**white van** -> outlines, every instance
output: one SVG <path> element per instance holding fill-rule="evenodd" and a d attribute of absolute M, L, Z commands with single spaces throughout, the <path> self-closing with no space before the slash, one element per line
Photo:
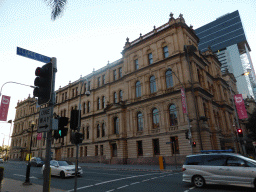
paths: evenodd
<path fill-rule="evenodd" d="M 212 153 L 208 154 L 204 154 L 190 155 L 186 157 L 186 160 L 182 168 L 183 172 L 183 182 L 191 182 L 197 187 L 202 187 L 206 184 L 213 184 L 230 185 L 247 187 L 256 188 L 256 161 L 245 157 L 241 155 L 230 153 Z"/>

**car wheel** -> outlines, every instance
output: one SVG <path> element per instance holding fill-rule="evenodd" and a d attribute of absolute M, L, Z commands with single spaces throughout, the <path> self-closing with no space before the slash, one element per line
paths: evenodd
<path fill-rule="evenodd" d="M 65 178 L 65 174 L 64 171 L 61 171 L 60 173 L 60 177 L 64 179 Z"/>
<path fill-rule="evenodd" d="M 193 183 L 195 186 L 195 187 L 199 188 L 203 187 L 205 183 L 203 177 L 202 177 L 198 175 L 197 175 L 193 177 Z"/>

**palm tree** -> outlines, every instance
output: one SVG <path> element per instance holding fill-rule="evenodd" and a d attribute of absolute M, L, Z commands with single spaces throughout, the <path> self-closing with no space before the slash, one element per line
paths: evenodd
<path fill-rule="evenodd" d="M 49 7 L 50 6 L 52 9 L 51 18 L 54 22 L 57 18 L 58 17 L 60 17 L 64 10 L 65 6 L 67 2 L 67 0 L 45 0 Z"/>

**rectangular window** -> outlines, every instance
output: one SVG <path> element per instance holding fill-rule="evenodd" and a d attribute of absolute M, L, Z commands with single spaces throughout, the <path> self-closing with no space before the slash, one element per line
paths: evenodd
<path fill-rule="evenodd" d="M 148 56 L 149 64 L 152 64 L 153 62 L 153 57 L 152 53 L 149 53 Z"/>
<path fill-rule="evenodd" d="M 76 96 L 75 95 L 75 89 L 72 89 L 72 97 Z"/>
<path fill-rule="evenodd" d="M 73 148 L 71 148 L 71 157 L 73 157 Z"/>
<path fill-rule="evenodd" d="M 65 100 L 67 100 L 67 92 L 65 92 Z"/>
<path fill-rule="evenodd" d="M 56 96 L 56 103 L 58 103 L 58 96 Z M 32 110 L 32 112 L 33 112 L 33 111 Z"/>
<path fill-rule="evenodd" d="M 100 155 L 103 156 L 103 145 L 100 145 Z"/>
<path fill-rule="evenodd" d="M 179 147 L 178 138 L 176 135 L 175 137 L 171 137 L 172 149 L 173 154 L 179 154 Z"/>
<path fill-rule="evenodd" d="M 160 150 L 159 143 L 159 139 L 153 139 L 153 148 L 154 152 L 153 150 L 154 154 L 155 155 L 160 155 Z"/>
<path fill-rule="evenodd" d="M 139 69 L 139 65 L 138 60 L 137 58 L 134 62 L 135 66 L 135 70 L 138 70 Z"/>
<path fill-rule="evenodd" d="M 92 82 L 88 81 L 88 91 L 92 90 L 91 89 L 91 83 Z"/>
<path fill-rule="evenodd" d="M 142 141 L 137 141 L 137 148 L 138 156 L 143 156 L 143 150 L 142 145 Z"/>
<path fill-rule="evenodd" d="M 95 156 L 98 156 L 98 145 L 95 145 Z"/>
<path fill-rule="evenodd" d="M 62 102 L 64 102 L 64 93 L 62 93 Z"/>
<path fill-rule="evenodd" d="M 112 157 L 117 157 L 117 145 L 115 144 L 113 144 L 111 145 L 112 149 Z"/>
<path fill-rule="evenodd" d="M 78 87 L 76 87 L 76 97 L 78 94 Z"/>
<path fill-rule="evenodd" d="M 117 80 L 117 74 L 115 69 L 113 72 L 113 79 L 116 80 Z"/>
<path fill-rule="evenodd" d="M 85 146 L 84 152 L 84 156 L 87 156 L 87 146 Z"/>
<path fill-rule="evenodd" d="M 98 87 L 100 87 L 100 82 L 101 78 L 99 76 L 98 78 Z"/>
<path fill-rule="evenodd" d="M 83 147 L 80 147 L 80 157 L 82 157 L 83 153 Z"/>
<path fill-rule="evenodd" d="M 122 78 L 122 67 L 120 67 L 119 70 L 119 78 Z"/>
<path fill-rule="evenodd" d="M 163 49 L 164 54 L 164 58 L 167 58 L 169 56 L 168 47 L 166 45 Z"/>
<path fill-rule="evenodd" d="M 105 82 L 105 73 L 102 77 L 102 83 L 104 86 Z"/>

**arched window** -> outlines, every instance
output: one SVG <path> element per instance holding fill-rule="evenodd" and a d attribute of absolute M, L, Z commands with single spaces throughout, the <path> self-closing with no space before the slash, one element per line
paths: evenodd
<path fill-rule="evenodd" d="M 119 101 L 122 101 L 123 99 L 123 93 L 121 89 L 119 92 Z"/>
<path fill-rule="evenodd" d="M 166 87 L 169 88 L 173 87 L 173 82 L 172 71 L 171 70 L 167 70 L 165 74 L 166 76 Z"/>
<path fill-rule="evenodd" d="M 83 106 L 83 114 L 87 113 L 86 112 L 86 103 L 84 101 Z"/>
<path fill-rule="evenodd" d="M 114 120 L 114 134 L 119 134 L 119 121 L 118 117 L 115 117 Z"/>
<path fill-rule="evenodd" d="M 89 139 L 89 126 L 87 126 L 86 131 L 86 138 Z"/>
<path fill-rule="evenodd" d="M 117 94 L 118 93 L 114 92 L 114 103 L 117 103 Z"/>
<path fill-rule="evenodd" d="M 87 110 L 88 114 L 90 111 L 90 101 L 88 101 L 88 105 Z"/>
<path fill-rule="evenodd" d="M 105 96 L 103 96 L 102 99 L 102 107 L 104 110 L 105 106 Z"/>
<path fill-rule="evenodd" d="M 101 137 L 100 136 L 100 125 L 98 123 L 97 128 L 97 138 Z"/>
<path fill-rule="evenodd" d="M 97 106 L 97 110 L 101 109 L 100 108 L 100 98 L 98 98 Z"/>
<path fill-rule="evenodd" d="M 141 97 L 141 85 L 140 81 L 137 81 L 136 84 L 136 97 Z"/>
<path fill-rule="evenodd" d="M 137 130 L 139 131 L 143 131 L 143 120 L 142 113 L 140 112 L 138 113 L 137 114 L 137 127 L 138 125 Z"/>
<path fill-rule="evenodd" d="M 169 106 L 170 121 L 170 126 L 174 126 L 178 124 L 177 119 L 177 113 L 176 106 L 173 104 Z"/>
<path fill-rule="evenodd" d="M 156 77 L 152 76 L 150 78 L 150 92 L 152 93 L 156 92 L 156 83 L 155 78 Z"/>
<path fill-rule="evenodd" d="M 158 109 L 154 108 L 156 109 L 153 109 L 152 113 L 153 127 L 154 128 L 158 128 L 159 126 L 159 116 Z"/>
<path fill-rule="evenodd" d="M 102 137 L 106 136 L 105 135 L 105 124 L 103 122 L 102 127 Z"/>

